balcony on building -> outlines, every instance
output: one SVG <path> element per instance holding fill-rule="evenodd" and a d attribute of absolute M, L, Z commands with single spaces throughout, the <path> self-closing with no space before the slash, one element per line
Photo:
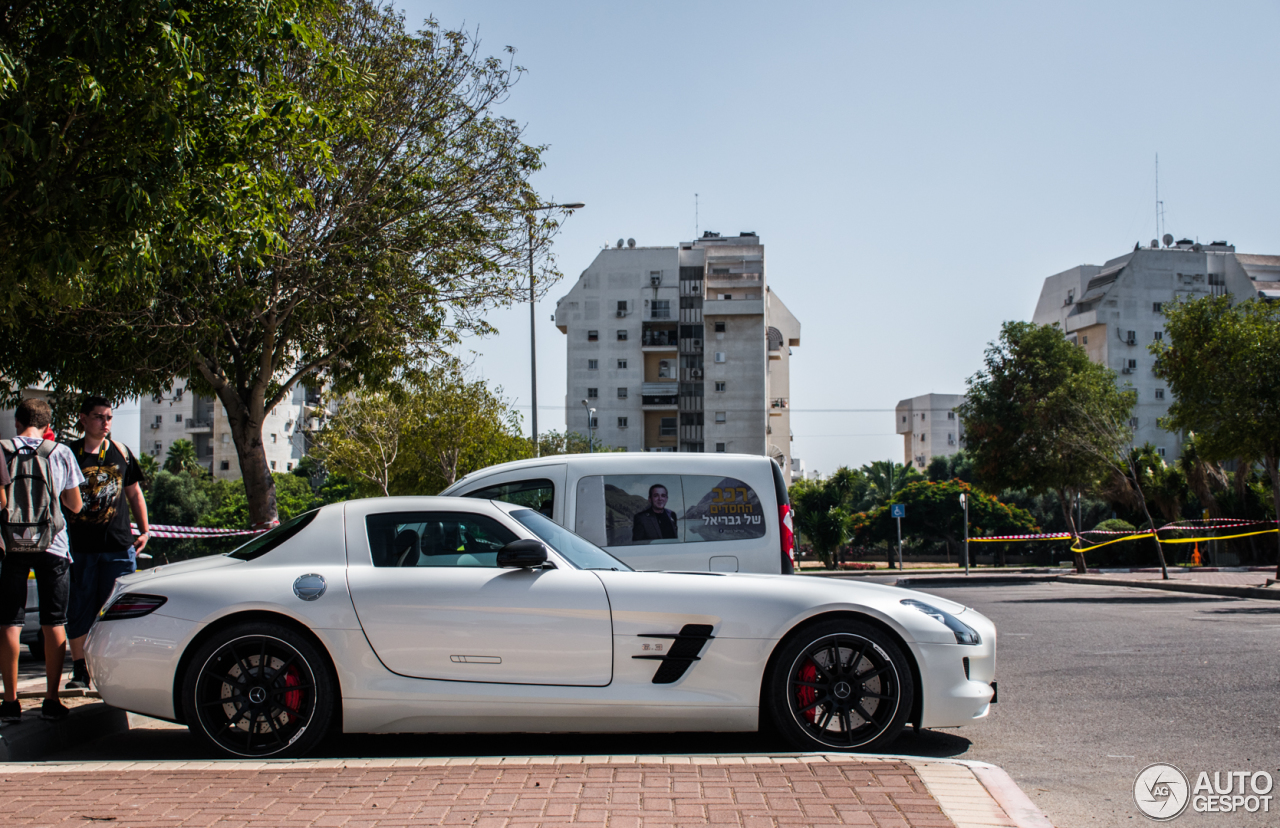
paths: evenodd
<path fill-rule="evenodd" d="M 644 443 L 646 451 L 675 451 L 678 443 L 678 419 L 674 411 L 669 412 L 657 411 L 645 411 L 644 416 Z"/>
<path fill-rule="evenodd" d="M 773 398 L 770 402 L 770 416 L 780 416 L 785 410 L 789 408 L 789 398 Z"/>
<path fill-rule="evenodd" d="M 660 382 L 643 382 L 641 388 L 641 398 L 642 408 L 647 411 L 652 411 L 669 409 L 673 410 L 678 407 L 679 391 L 679 383 L 672 381 L 662 381 Z"/>
<path fill-rule="evenodd" d="M 670 320 L 646 321 L 642 323 L 641 341 L 642 351 L 648 352 L 659 351 L 677 351 L 678 345 L 677 326 L 674 319 Z"/>
<path fill-rule="evenodd" d="M 197 433 L 207 433 L 212 430 L 214 415 L 214 399 L 211 397 L 196 395 L 193 400 L 192 417 L 186 418 L 185 423 L 185 429 L 190 432 Z"/>

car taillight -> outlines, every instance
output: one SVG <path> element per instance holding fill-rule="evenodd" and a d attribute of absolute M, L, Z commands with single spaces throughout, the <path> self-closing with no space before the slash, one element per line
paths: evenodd
<path fill-rule="evenodd" d="M 780 504 L 778 508 L 781 543 L 781 551 L 783 558 L 789 561 L 794 565 L 795 560 L 794 553 L 794 535 L 791 508 L 789 504 Z"/>
<path fill-rule="evenodd" d="M 98 621 L 118 620 L 142 617 L 153 612 L 165 603 L 168 599 L 162 596 L 131 593 L 127 593 L 118 597 L 100 613 Z"/>

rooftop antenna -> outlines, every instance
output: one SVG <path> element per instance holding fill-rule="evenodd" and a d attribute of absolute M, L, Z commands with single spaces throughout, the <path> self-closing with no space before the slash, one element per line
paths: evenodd
<path fill-rule="evenodd" d="M 1156 179 L 1155 188 L 1156 199 L 1155 203 L 1156 209 L 1156 237 L 1162 237 L 1164 224 L 1164 212 L 1163 203 L 1159 197 L 1159 172 L 1158 151 L 1155 156 L 1155 175 Z"/>

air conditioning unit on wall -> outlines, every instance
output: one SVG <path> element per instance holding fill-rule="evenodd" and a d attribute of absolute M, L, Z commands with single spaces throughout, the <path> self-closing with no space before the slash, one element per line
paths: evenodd
<path fill-rule="evenodd" d="M 623 318 L 627 315 L 627 311 L 620 309 L 616 311 L 616 318 Z"/>
<path fill-rule="evenodd" d="M 657 287 L 661 286 L 662 280 L 661 275 L 650 275 L 650 281 L 651 287 Z"/>
<path fill-rule="evenodd" d="M 702 369 L 690 369 L 690 377 L 694 379 L 700 379 L 703 373 Z"/>

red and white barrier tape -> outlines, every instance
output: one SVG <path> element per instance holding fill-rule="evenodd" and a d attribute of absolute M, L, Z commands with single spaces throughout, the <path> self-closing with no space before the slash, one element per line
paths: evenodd
<path fill-rule="evenodd" d="M 199 538 L 212 539 L 261 534 L 264 530 L 234 530 L 204 527 L 193 527 L 157 524 L 151 524 L 149 534 L 154 537 L 178 539 L 194 539 Z M 130 524 L 133 534 L 140 535 L 137 524 Z"/>

